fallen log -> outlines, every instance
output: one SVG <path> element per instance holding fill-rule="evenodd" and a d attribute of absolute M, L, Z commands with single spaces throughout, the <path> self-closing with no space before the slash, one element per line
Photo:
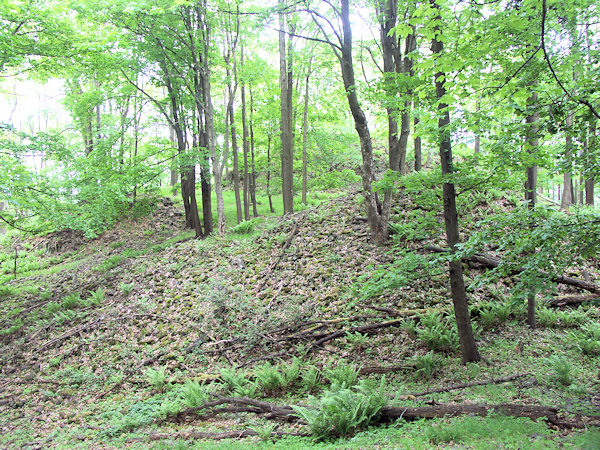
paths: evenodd
<path fill-rule="evenodd" d="M 403 419 L 407 420 L 428 419 L 466 415 L 486 416 L 492 412 L 514 417 L 525 417 L 534 420 L 543 419 L 550 423 L 563 428 L 583 428 L 600 425 L 600 415 L 585 415 L 575 414 L 568 420 L 560 418 L 558 408 L 547 406 L 509 404 L 487 405 L 483 404 L 437 404 L 432 406 L 412 407 L 394 407 L 388 406 L 381 409 L 379 416 L 379 422 L 388 422 Z M 278 405 L 245 397 L 229 397 L 217 396 L 218 400 L 207 404 L 228 404 L 249 407 L 258 413 L 265 414 L 267 419 L 294 421 L 298 423 L 303 423 L 294 407 L 286 405 Z"/>
<path fill-rule="evenodd" d="M 600 295 L 600 286 L 587 281 L 560 275 L 551 275 L 544 271 L 539 271 L 540 275 L 548 278 L 555 283 L 567 285 L 599 295 Z M 499 258 L 488 255 L 476 254 L 462 260 L 474 262 L 482 265 L 487 268 L 494 269 L 500 266 L 501 262 Z M 423 249 L 438 253 L 447 253 L 449 250 L 434 246 L 427 246 Z M 525 269 L 521 268 L 516 268 L 506 275 L 512 276 L 520 274 Z"/>
<path fill-rule="evenodd" d="M 562 296 L 554 298 L 547 302 L 548 306 L 555 307 L 560 307 L 574 305 L 578 305 L 587 302 L 597 301 L 600 300 L 600 295 L 582 295 Z"/>

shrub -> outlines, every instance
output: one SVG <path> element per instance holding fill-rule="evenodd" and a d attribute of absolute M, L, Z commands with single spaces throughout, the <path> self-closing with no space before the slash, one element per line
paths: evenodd
<path fill-rule="evenodd" d="M 165 372 L 165 368 L 154 369 L 149 367 L 146 371 L 146 376 L 150 385 L 156 389 L 162 390 L 166 386 L 167 378 Z"/>
<path fill-rule="evenodd" d="M 358 379 L 360 370 L 354 365 L 345 363 L 342 359 L 336 366 L 335 368 L 326 368 L 324 371 L 325 378 L 330 382 L 332 386 L 338 386 L 341 388 L 349 388 L 355 385 Z"/>
<path fill-rule="evenodd" d="M 580 330 L 569 333 L 569 338 L 584 354 L 591 355 L 600 355 L 600 324 L 591 322 L 579 328 Z"/>
<path fill-rule="evenodd" d="M 457 350 L 459 345 L 458 334 L 455 323 L 447 318 L 442 316 L 441 313 L 432 313 L 421 316 L 421 323 L 424 327 L 417 329 L 417 338 L 433 351 L 453 352 Z"/>
<path fill-rule="evenodd" d="M 268 392 L 272 392 L 277 390 L 281 388 L 285 385 L 285 381 L 283 375 L 279 371 L 277 366 L 273 366 L 268 361 L 254 372 L 257 381 L 264 391 Z"/>
<path fill-rule="evenodd" d="M 335 385 L 331 390 L 327 391 L 318 399 L 314 397 L 309 398 L 312 407 L 294 407 L 295 411 L 306 421 L 312 434 L 319 440 L 335 437 L 346 437 L 356 430 L 367 426 L 376 419 L 381 410 L 387 403 L 387 399 L 383 392 L 384 377 L 377 389 L 364 381 L 352 389 L 342 387 Z"/>
<path fill-rule="evenodd" d="M 208 398 L 208 394 L 206 388 L 202 387 L 199 382 L 192 380 L 187 380 L 180 390 L 180 394 L 182 402 L 188 407 L 192 408 L 201 406 L 205 404 Z"/>
<path fill-rule="evenodd" d="M 97 306 L 104 302 L 105 296 L 104 290 L 100 287 L 98 287 L 96 291 L 92 292 L 88 298 L 88 302 L 92 305 Z"/>
<path fill-rule="evenodd" d="M 256 226 L 257 222 L 254 218 L 250 220 L 241 222 L 232 228 L 231 231 L 236 234 L 249 234 L 253 232 Z"/>
<path fill-rule="evenodd" d="M 441 358 L 432 351 L 424 355 L 418 355 L 414 357 L 415 368 L 417 369 L 417 373 L 423 375 L 426 379 L 431 379 L 433 375 L 439 371 L 439 368 L 442 364 Z"/>
<path fill-rule="evenodd" d="M 561 385 L 567 386 L 571 385 L 573 381 L 572 371 L 573 367 L 569 360 L 564 356 L 554 355 L 545 359 L 545 361 L 552 371 L 551 377 L 554 381 L 558 381 Z"/>
<path fill-rule="evenodd" d="M 74 309 L 81 305 L 81 297 L 79 293 L 78 292 L 74 292 L 64 297 L 61 302 L 61 307 L 68 310 Z"/>
<path fill-rule="evenodd" d="M 119 284 L 119 288 L 124 295 L 127 296 L 132 292 L 134 287 L 135 287 L 135 282 L 128 283 L 122 282 Z"/>
<path fill-rule="evenodd" d="M 314 366 L 308 366 L 303 372 L 301 377 L 302 379 L 302 385 L 309 391 L 314 390 L 319 385 L 320 371 Z"/>

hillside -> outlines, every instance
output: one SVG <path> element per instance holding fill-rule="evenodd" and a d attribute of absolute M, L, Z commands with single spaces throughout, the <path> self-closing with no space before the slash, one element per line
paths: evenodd
<path fill-rule="evenodd" d="M 559 408 L 559 419 L 547 420 L 497 415 L 425 421 L 392 420 L 392 424 L 353 433 L 331 445 L 349 447 L 509 446 L 522 448 L 594 445 L 600 434 L 593 428 L 600 410 L 599 303 L 589 296 L 579 307 L 540 306 L 538 331 L 526 327 L 524 306 L 509 300 L 516 276 L 471 289 L 470 300 L 484 363 L 460 365 L 446 273 L 441 260 L 423 258 L 438 257 L 430 249 L 444 245 L 439 198 L 404 192 L 394 206 L 394 238 L 387 247 L 376 247 L 370 240 L 359 193 L 344 194 L 285 217 L 266 217 L 239 226 L 225 236 L 196 240 L 182 230 L 180 207 L 162 199 L 152 215 L 140 221 L 124 221 L 95 240 L 64 233 L 21 241 L 20 273 L 2 287 L 0 305 L 0 418 L 1 447 L 148 448 L 149 444 L 161 448 L 218 445 L 218 441 L 187 438 L 249 436 L 240 445 L 317 446 L 300 420 L 289 420 L 271 422 L 259 402 L 283 405 L 310 404 L 309 395 L 324 396 L 333 382 L 348 388 L 360 379 L 379 385 L 385 398 L 397 396 L 391 405 L 405 409 L 444 404 L 510 404 Z M 515 207 L 509 196 L 485 194 L 472 196 L 460 206 L 466 232 L 489 214 Z M 585 267 L 573 267 L 567 275 L 599 280 L 598 267 L 590 260 Z M 466 275 L 471 282 L 486 269 L 477 263 L 469 265 Z M 582 295 L 576 288 L 560 285 L 554 297 Z M 256 404 L 227 403 L 223 396 L 253 398 Z M 407 267 L 395 263 L 410 250 L 417 255 Z M 267 444 L 280 433 L 301 434 Z M 4 247 L 4 263 L 10 268 L 10 246 Z M 480 381 L 480 386 L 455 386 Z M 235 440 L 220 444 L 235 447 Z"/>

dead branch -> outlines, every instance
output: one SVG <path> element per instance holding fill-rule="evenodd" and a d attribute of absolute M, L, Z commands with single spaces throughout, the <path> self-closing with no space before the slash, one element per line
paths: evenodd
<path fill-rule="evenodd" d="M 600 295 L 600 286 L 587 281 L 559 275 L 551 275 L 543 271 L 539 271 L 540 275 L 548 278 L 555 283 L 568 285 Z M 501 259 L 488 255 L 476 254 L 464 259 L 466 260 L 480 264 L 487 268 L 493 269 L 499 267 L 501 263 Z M 447 250 L 439 247 L 431 246 L 427 246 L 423 249 L 438 253 L 446 253 Z M 507 275 L 511 276 L 520 274 L 525 269 L 521 268 L 515 268 Z"/>
<path fill-rule="evenodd" d="M 435 393 L 448 392 L 454 390 L 458 390 L 467 388 L 475 386 L 487 385 L 492 384 L 498 384 L 511 381 L 520 378 L 531 375 L 531 373 L 527 372 L 521 374 L 517 374 L 505 377 L 492 379 L 460 384 L 445 386 L 445 387 L 433 389 L 421 392 L 404 395 L 401 398 L 419 397 Z"/>
<path fill-rule="evenodd" d="M 194 431 L 170 434 L 168 433 L 157 433 L 148 435 L 143 437 L 129 438 L 126 442 L 133 442 L 154 441 L 171 439 L 175 440 L 180 439 L 188 440 L 193 439 L 222 440 L 227 439 L 239 439 L 258 435 L 258 433 L 250 428 L 245 430 L 241 430 L 218 433 L 214 432 L 200 432 Z M 293 436 L 306 437 L 310 435 L 306 433 L 292 432 L 275 431 L 270 434 L 272 438 L 287 436 Z"/>
<path fill-rule="evenodd" d="M 403 371 L 406 370 L 411 370 L 415 369 L 415 365 L 400 365 L 396 366 L 372 366 L 364 367 L 360 369 L 360 375 L 379 374 L 383 374 Z"/>
<path fill-rule="evenodd" d="M 270 278 L 272 273 L 283 259 L 286 251 L 290 246 L 299 229 L 300 224 L 306 216 L 305 214 L 302 218 L 295 222 L 293 227 L 286 241 L 282 247 L 280 253 L 278 257 L 267 269 L 263 275 L 263 279 L 259 285 L 255 289 L 254 293 L 257 294 L 263 289 L 266 283 Z"/>
<path fill-rule="evenodd" d="M 429 419 L 447 417 L 454 417 L 462 415 L 468 415 L 485 416 L 492 412 L 496 412 L 515 417 L 527 417 L 535 420 L 543 418 L 551 422 L 557 420 L 558 408 L 543 406 L 537 406 L 506 404 L 493 405 L 477 404 L 438 404 L 433 406 L 413 407 L 409 408 L 399 407 L 384 407 L 381 412 L 381 417 L 383 421 L 396 420 L 402 418 L 408 420 L 413 420 L 425 418 Z"/>
<path fill-rule="evenodd" d="M 97 324 L 104 320 L 105 316 L 101 316 L 89 322 L 75 327 L 64 333 L 60 336 L 49 341 L 45 343 L 36 350 L 37 353 L 45 349 L 52 347 L 57 344 L 74 336 L 83 332 L 91 329 Z"/>

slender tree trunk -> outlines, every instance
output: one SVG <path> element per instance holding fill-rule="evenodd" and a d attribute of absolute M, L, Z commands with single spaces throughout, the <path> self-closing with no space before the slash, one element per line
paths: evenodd
<path fill-rule="evenodd" d="M 596 122 L 594 119 L 589 126 L 588 138 L 586 142 L 585 152 L 586 168 L 591 165 L 591 159 L 594 151 L 597 144 L 596 133 Z M 585 180 L 585 204 L 590 206 L 594 206 L 594 187 L 595 181 L 593 175 L 589 174 Z"/>
<path fill-rule="evenodd" d="M 398 4 L 397 0 L 382 0 L 378 5 L 379 9 L 378 14 L 380 18 L 380 36 L 383 60 L 384 84 L 386 95 L 386 108 L 388 123 L 388 159 L 390 170 L 400 171 L 400 157 L 398 129 L 398 118 L 400 111 L 396 104 L 398 93 L 393 79 L 401 70 L 401 53 L 396 35 L 393 31 L 397 24 Z"/>
<path fill-rule="evenodd" d="M 203 225 L 204 229 L 203 236 L 207 236 L 211 234 L 213 230 L 212 203 L 212 198 L 211 193 L 212 193 L 210 177 L 210 164 L 208 154 L 203 156 L 200 166 L 201 189 L 203 216 Z"/>
<path fill-rule="evenodd" d="M 256 196 L 256 181 L 255 158 L 255 150 L 254 129 L 253 124 L 254 110 L 253 93 L 250 85 L 249 87 L 250 101 L 250 119 L 249 123 L 250 133 L 250 140 L 251 162 L 250 185 L 250 197 L 253 209 L 253 216 L 258 217 L 257 203 Z"/>
<path fill-rule="evenodd" d="M 361 174 L 363 191 L 366 206 L 367 218 L 371 233 L 376 244 L 380 245 L 388 241 L 388 222 L 391 200 L 391 195 L 389 191 L 385 193 L 383 204 L 379 203 L 377 196 L 373 191 L 372 186 L 374 179 L 373 154 L 372 143 L 366 117 L 358 101 L 352 55 L 352 38 L 349 9 L 349 0 L 341 0 L 340 18 L 342 22 L 343 34 L 341 41 L 341 51 L 340 60 L 343 80 L 349 105 L 354 121 L 356 130 L 359 137 L 362 159 L 362 170 Z"/>
<path fill-rule="evenodd" d="M 175 196 L 177 190 L 176 188 L 178 180 L 177 166 L 175 161 L 177 153 L 176 147 L 177 143 L 174 130 L 172 126 L 170 126 L 169 129 L 170 140 L 174 147 L 173 152 L 173 158 L 171 162 L 170 169 L 170 185 L 172 188 L 172 195 Z"/>
<path fill-rule="evenodd" d="M 481 360 L 473 334 L 468 308 L 466 291 L 464 283 L 462 264 L 460 259 L 453 258 L 449 264 L 451 291 L 459 337 L 463 363 Z M 448 106 L 443 99 L 446 94 L 445 84 L 446 74 L 439 70 L 435 75 L 436 94 L 438 101 L 438 110 L 440 114 L 438 122 L 439 134 L 439 144 L 442 173 L 445 177 L 453 173 L 451 139 L 449 127 L 450 119 Z M 452 253 L 456 252 L 456 247 L 459 242 L 458 216 L 456 206 L 456 196 L 454 184 L 446 181 L 443 185 L 444 215 L 447 243 Z M 443 42 L 437 39 L 442 35 L 441 24 L 441 13 L 435 0 L 431 0 L 431 6 L 437 11 L 436 24 L 434 28 L 434 36 L 432 40 L 432 51 L 435 57 L 443 54 Z"/>
<path fill-rule="evenodd" d="M 224 144 L 223 143 L 224 152 L 220 167 L 214 163 L 217 160 L 216 155 L 216 150 L 214 150 L 213 162 L 213 173 L 215 185 L 215 189 L 217 200 L 218 222 L 218 233 L 224 236 L 226 223 L 223 194 L 223 167 L 226 167 L 229 153 L 229 138 L 230 130 L 229 123 L 228 104 L 231 100 L 226 98 L 225 105 L 225 121 Z"/>
<path fill-rule="evenodd" d="M 401 127 L 398 146 L 399 158 L 399 170 L 402 175 L 406 174 L 406 165 L 407 145 L 411 127 L 410 119 L 412 89 L 407 89 L 405 93 L 406 97 L 401 116 Z M 402 72 L 404 76 L 413 75 L 413 63 L 411 57 L 409 56 L 416 48 L 416 30 L 413 26 L 413 33 L 406 36 L 405 41 L 405 52 L 402 67 Z"/>
<path fill-rule="evenodd" d="M 529 207 L 533 210 L 537 202 L 536 187 L 537 189 L 537 166 L 533 165 L 526 169 L 525 199 L 528 203 Z M 539 120 L 539 113 L 537 110 L 525 118 L 529 127 L 527 131 L 527 137 L 526 142 L 530 152 L 533 153 L 536 149 L 538 145 L 537 132 L 537 123 Z M 531 329 L 537 328 L 536 317 L 536 311 L 535 292 L 533 291 L 528 294 L 528 323 Z M 531 108 L 537 108 L 537 93 L 533 92 L 530 97 L 528 103 Z"/>
<path fill-rule="evenodd" d="M 229 113 L 230 127 L 233 161 L 233 167 L 232 171 L 234 186 L 234 190 L 236 205 L 237 219 L 237 223 L 242 222 L 242 208 L 240 194 L 240 182 L 239 169 L 237 136 L 236 133 L 233 105 L 229 104 Z"/>
<path fill-rule="evenodd" d="M 283 13 L 279 13 L 279 25 L 280 29 L 279 36 L 280 78 L 279 80 L 281 93 L 281 120 L 280 124 L 281 136 L 281 155 L 282 177 L 282 191 L 284 214 L 293 213 L 293 137 L 292 122 L 293 118 L 292 103 L 292 77 L 291 56 L 289 52 L 291 49 L 291 44 L 286 48 L 285 18 Z M 284 5 L 281 1 L 279 5 Z"/>
<path fill-rule="evenodd" d="M 480 150 L 480 132 L 478 129 L 475 135 L 474 152 L 475 155 L 479 154 Z M 478 98 L 476 105 L 476 113 L 479 113 L 480 111 L 481 104 L 481 100 L 479 99 Z"/>
<path fill-rule="evenodd" d="M 304 101 L 302 133 L 302 203 L 307 206 L 307 155 L 308 133 L 308 109 L 309 81 L 311 74 L 312 57 L 309 61 L 306 77 Z"/>
<path fill-rule="evenodd" d="M 572 156 L 573 142 L 572 137 L 573 117 L 573 113 L 569 112 L 566 119 L 566 123 L 565 152 L 565 157 L 568 169 L 563 176 L 563 180 L 564 188 L 561 203 L 561 209 L 567 209 L 574 203 L 574 193 L 572 175 L 571 166 L 572 168 Z"/>
<path fill-rule="evenodd" d="M 415 135 L 414 142 L 415 164 L 415 171 L 422 171 L 422 144 L 420 136 L 416 135 L 416 131 L 417 127 L 420 122 L 419 117 L 415 115 L 414 120 L 414 131 Z"/>
<path fill-rule="evenodd" d="M 247 117 L 246 98 L 246 93 L 245 82 L 242 81 L 241 86 L 242 112 L 242 125 L 243 147 L 244 173 L 243 171 L 243 200 L 244 220 L 250 220 L 250 202 L 249 187 L 250 183 L 249 164 L 249 134 Z M 242 46 L 241 55 L 241 64 L 244 65 L 244 54 Z"/>
<path fill-rule="evenodd" d="M 268 198 L 270 211 L 272 213 L 276 213 L 273 207 L 271 191 L 270 190 L 271 168 L 271 158 L 270 154 L 271 148 L 271 134 L 268 134 L 267 151 L 267 162 L 266 185 L 266 190 Z"/>

